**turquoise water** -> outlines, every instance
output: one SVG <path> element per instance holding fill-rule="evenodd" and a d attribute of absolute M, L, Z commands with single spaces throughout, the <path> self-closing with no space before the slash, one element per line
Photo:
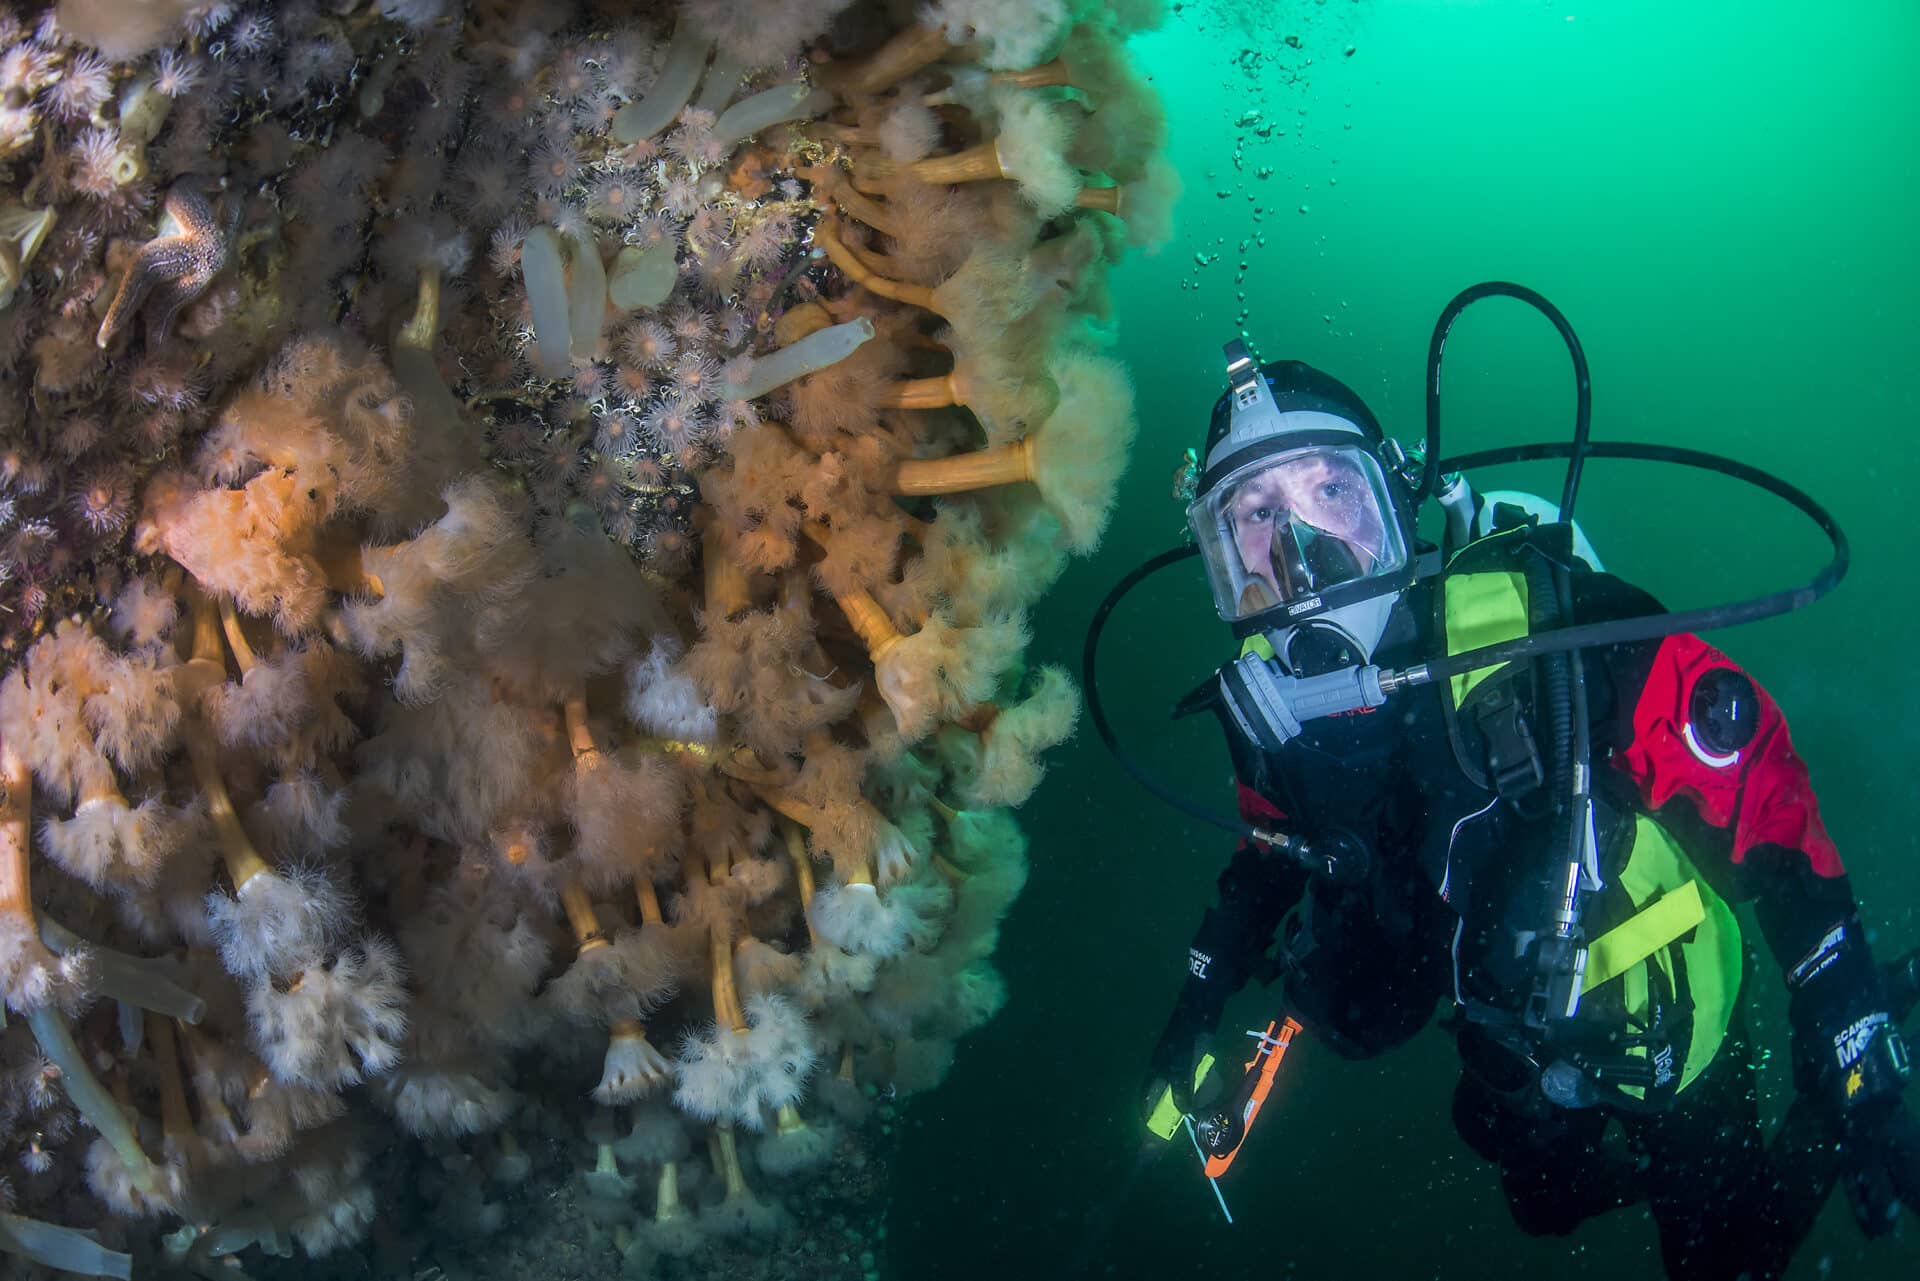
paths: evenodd
<path fill-rule="evenodd" d="M 1422 430 L 1424 357 L 1433 316 L 1460 287 L 1491 277 L 1532 285 L 1561 307 L 1579 331 L 1593 368 L 1595 438 L 1649 439 L 1730 453 L 1789 478 L 1829 505 L 1853 541 L 1853 570 L 1836 595 L 1806 612 L 1716 636 L 1784 705 L 1884 956 L 1920 941 L 1920 854 L 1910 773 L 1920 754 L 1920 693 L 1903 674 L 1912 630 L 1916 305 L 1920 9 L 1890 0 L 1823 11 L 1785 4 L 1354 3 L 1182 6 L 1138 49 L 1167 100 L 1184 188 L 1175 241 L 1157 257 L 1128 262 L 1116 283 L 1122 346 L 1139 386 L 1142 438 L 1102 554 L 1076 566 L 1036 617 L 1036 656 L 1076 664 L 1087 615 L 1114 577 L 1181 534 L 1169 476 L 1222 384 L 1218 345 L 1241 329 L 1265 358 L 1304 358 L 1361 390 L 1393 435 L 1412 441 Z M 902 1277 L 1059 1276 L 1093 1212 L 1118 1213 L 1092 1244 L 1096 1268 L 1116 1276 L 1606 1277 L 1660 1274 L 1652 1225 L 1639 1210 L 1614 1213 L 1561 1242 L 1524 1239 L 1510 1224 L 1492 1170 L 1467 1153 L 1447 1124 L 1453 1050 L 1434 1032 L 1377 1064 L 1347 1065 L 1305 1040 L 1224 1189 L 1239 1223 L 1226 1226 L 1191 1154 L 1168 1154 L 1121 1196 L 1139 1132 L 1135 1100 L 1146 1057 L 1181 980 L 1184 949 L 1230 846 L 1137 792 L 1084 728 L 1026 814 L 1033 834 L 1034 878 L 1002 937 L 1012 994 L 1004 1015 L 965 1044 L 947 1087 L 912 1104 L 894 1206 L 890 1271 Z M 1822 560 L 1820 536 L 1788 508 L 1717 479 L 1629 464 L 1591 465 L 1580 517 L 1609 565 L 1678 608 L 1804 580 Z M 1210 725 L 1165 726 L 1165 708 L 1230 649 L 1197 576 L 1144 587 L 1116 619 L 1103 687 L 1119 727 L 1159 774 L 1195 795 L 1230 803 L 1225 756 Z M 1572 386 L 1556 335 L 1517 304 L 1494 300 L 1467 313 L 1449 346 L 1444 443 L 1451 452 L 1568 433 Z M 1920 1265 L 1915 1237 L 1868 1246 L 1837 1199 L 1797 1261 L 1794 1277 L 1906 1278 Z M 1785 1087 L 1777 979 L 1759 984 L 1771 1108 Z M 1559 472 L 1543 466 L 1483 478 L 1557 493 Z M 1255 990 L 1228 1013 L 1230 1031 L 1273 1013 Z"/>

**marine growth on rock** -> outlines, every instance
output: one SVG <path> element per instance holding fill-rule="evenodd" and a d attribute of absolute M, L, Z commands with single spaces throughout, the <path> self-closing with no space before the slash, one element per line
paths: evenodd
<path fill-rule="evenodd" d="M 1106 275 L 1124 251 L 1164 240 L 1172 196 L 1159 103 L 1128 61 L 1126 37 L 1159 16 L 1142 0 L 527 2 L 500 0 L 68 0 L 0 12 L 0 989 L 0 1252 L 77 1273 L 233 1275 L 270 1257 L 363 1249 L 403 1164 L 446 1235 L 470 1242 L 502 1227 L 514 1188 L 556 1159 L 612 1269 L 687 1276 L 809 1228 L 782 1205 L 837 1176 L 873 1094 L 928 1090 L 1003 998 L 995 930 L 1023 886 L 1028 851 L 1014 817 L 1077 716 L 1067 675 L 1026 661 L 1026 609 L 1101 535 L 1134 428 L 1127 372 L 1111 357 Z"/>

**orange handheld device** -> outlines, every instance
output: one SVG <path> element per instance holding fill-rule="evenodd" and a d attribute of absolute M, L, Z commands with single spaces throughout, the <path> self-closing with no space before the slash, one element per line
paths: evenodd
<path fill-rule="evenodd" d="M 1246 1063 L 1242 1082 L 1226 1105 L 1195 1125 L 1195 1138 L 1205 1157 L 1205 1173 L 1211 1179 L 1217 1179 L 1229 1168 L 1251 1129 L 1273 1085 L 1277 1071 L 1301 1025 L 1290 1016 L 1281 1021 L 1270 1022 L 1264 1032 L 1248 1031 L 1255 1040 L 1254 1057 Z"/>

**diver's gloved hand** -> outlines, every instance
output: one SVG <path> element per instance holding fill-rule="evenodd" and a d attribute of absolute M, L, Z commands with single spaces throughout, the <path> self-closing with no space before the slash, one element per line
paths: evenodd
<path fill-rule="evenodd" d="M 1890 1233 L 1903 1204 L 1909 1211 L 1920 1211 L 1920 1121 L 1899 1096 L 1908 1074 L 1906 1050 L 1898 1028 L 1888 1023 L 1875 1036 L 1876 1043 L 1863 1055 L 1864 1079 L 1898 1084 L 1866 1085 L 1856 1091 L 1856 1100 L 1846 1104 L 1841 1120 L 1840 1154 L 1850 1203 L 1859 1224 L 1870 1237 Z"/>
<path fill-rule="evenodd" d="M 1154 1131 L 1155 1114 L 1169 1090 L 1179 1115 L 1190 1115 L 1206 1098 L 1195 1096 L 1217 1091 L 1217 1082 L 1210 1080 L 1206 1089 L 1195 1089 L 1203 1062 L 1207 1058 L 1229 990 L 1212 981 L 1213 975 L 1196 972 L 1190 976 L 1151 1054 L 1141 1096 L 1142 1120 Z M 1163 1127 L 1158 1136 L 1166 1137 Z"/>
<path fill-rule="evenodd" d="M 1912 1072 L 1908 1051 L 1891 1007 L 1885 978 L 1874 962 L 1858 918 L 1852 915 L 1832 926 L 1787 975 L 1794 1039 L 1796 1087 L 1826 1114 L 1838 1138 L 1843 1175 L 1856 1219 L 1870 1236 L 1889 1232 L 1901 1203 L 1920 1211 L 1920 1121 L 1907 1109 L 1902 1096 Z"/>
<path fill-rule="evenodd" d="M 1162 1097 L 1170 1088 L 1181 1114 L 1190 1113 L 1195 1105 L 1194 1080 L 1201 1058 L 1206 1054 L 1228 1000 L 1245 983 L 1246 975 L 1234 959 L 1239 950 L 1234 921 L 1217 908 L 1208 910 L 1185 957 L 1186 982 L 1150 1057 L 1148 1074 L 1142 1088 L 1143 1120 L 1150 1120 Z"/>
<path fill-rule="evenodd" d="M 1904 1022 L 1920 1002 L 1920 948 L 1916 948 L 1884 966 L 1882 972 L 1889 999 L 1890 1008 L 1896 1022 Z"/>
<path fill-rule="evenodd" d="M 1148 1073 L 1142 1085 L 1141 1105 L 1143 1121 L 1150 1122 L 1163 1097 L 1171 1090 L 1175 1106 L 1182 1115 L 1191 1114 L 1197 1105 L 1195 1094 L 1195 1079 L 1212 1040 L 1210 1029 L 1178 1027 L 1171 1022 L 1156 1047 L 1150 1061 Z"/>

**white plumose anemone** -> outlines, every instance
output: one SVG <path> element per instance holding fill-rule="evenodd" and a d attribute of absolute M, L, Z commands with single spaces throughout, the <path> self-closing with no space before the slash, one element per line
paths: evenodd
<path fill-rule="evenodd" d="M 673 1101 L 684 1111 L 703 1120 L 732 1124 L 756 1131 L 765 1127 L 769 1114 L 798 1101 L 819 1057 L 806 1017 L 785 998 L 765 993 L 752 996 L 745 1005 L 748 1025 L 744 1031 L 712 1025 L 684 1039 L 674 1070 L 677 1083 Z"/>

